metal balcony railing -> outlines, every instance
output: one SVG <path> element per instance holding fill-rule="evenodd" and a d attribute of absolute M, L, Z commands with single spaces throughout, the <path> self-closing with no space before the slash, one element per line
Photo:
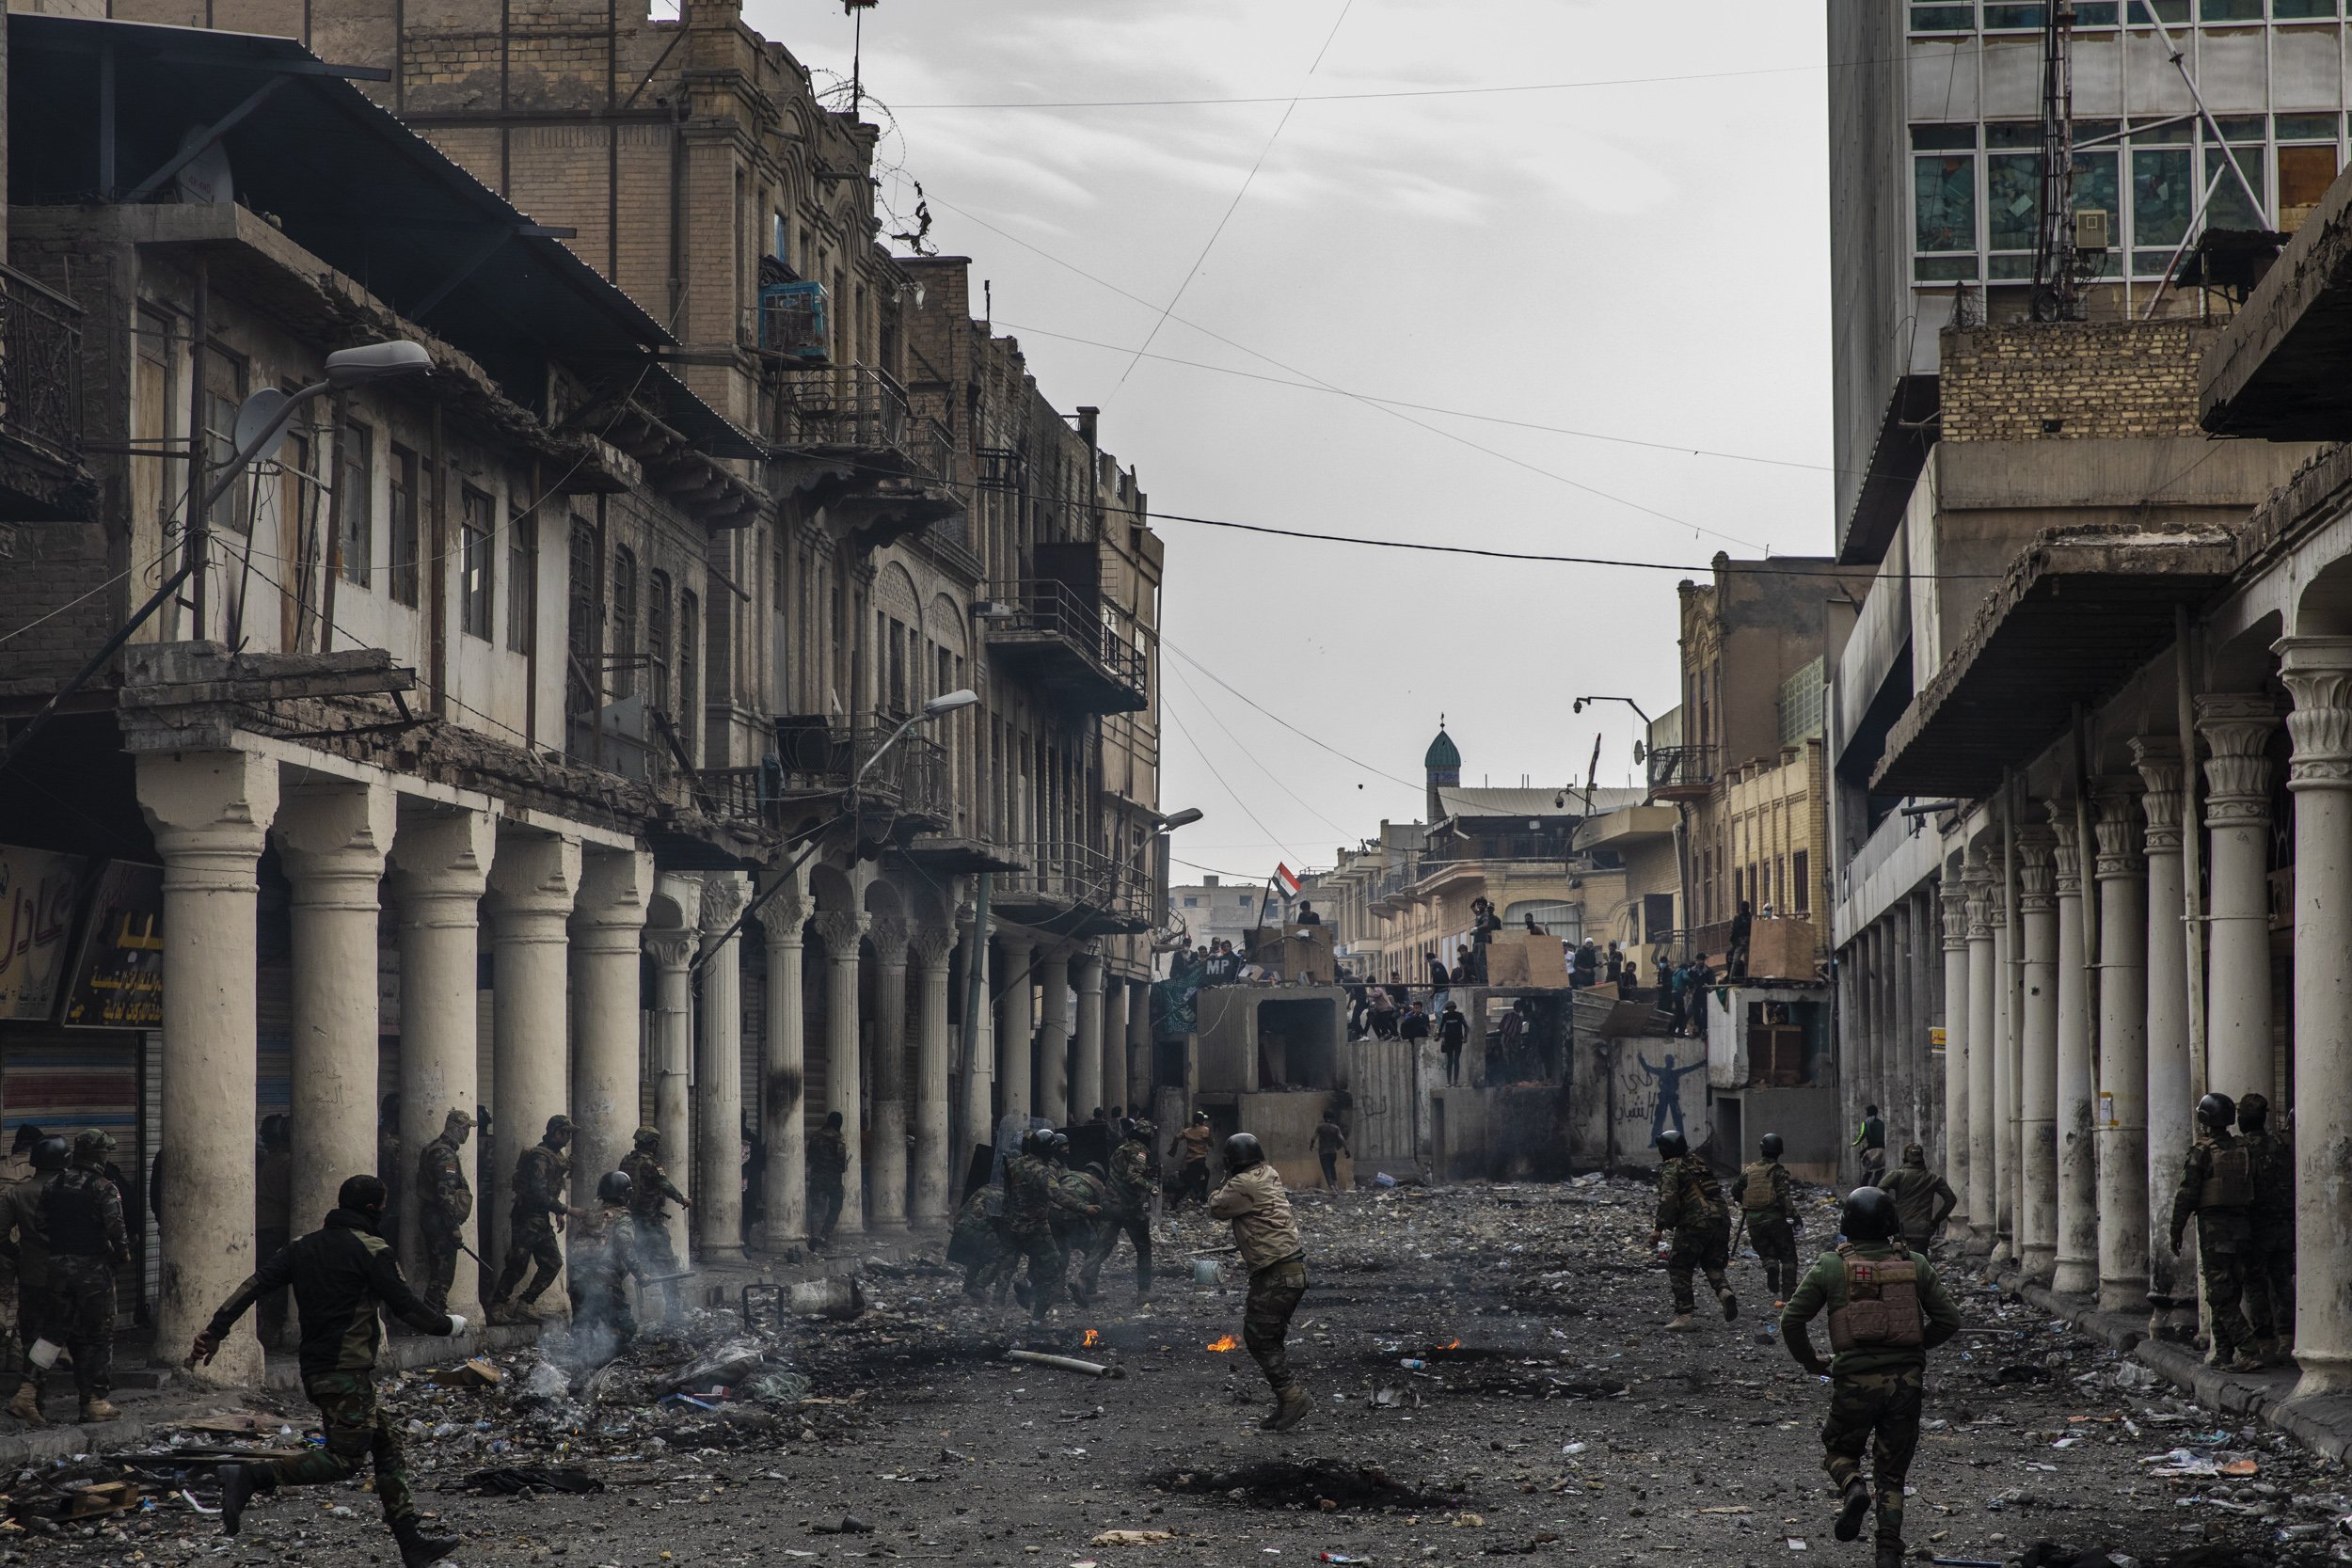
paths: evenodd
<path fill-rule="evenodd" d="M 1646 755 L 1647 784 L 1650 794 L 1667 799 L 1704 797 L 1711 788 L 1715 775 L 1715 748 L 1707 744 L 1652 748 Z"/>
<path fill-rule="evenodd" d="M 914 418 L 903 390 L 884 372 L 854 364 L 847 367 L 782 371 L 778 393 L 776 442 L 780 447 L 803 451 L 892 456 L 915 477 L 952 479 L 952 444 L 937 421 Z"/>
<path fill-rule="evenodd" d="M 1051 637 L 1074 652 L 1113 683 L 1141 699 L 1149 692 L 1145 655 L 1105 626 L 1098 610 L 1062 581 L 1052 578 L 1025 578 L 986 585 L 985 595 L 992 608 L 982 612 L 983 634 L 992 639 Z"/>
<path fill-rule="evenodd" d="M 699 769 L 692 775 L 695 802 L 710 816 L 772 827 L 779 826 L 786 805 L 818 797 L 843 796 L 897 725 L 878 724 L 843 730 L 819 727 L 780 729 L 777 752 L 759 766 Z M 946 820 L 952 810 L 947 754 L 940 743 L 911 734 L 893 745 L 857 786 L 860 805 Z"/>
<path fill-rule="evenodd" d="M 1155 900 L 1149 873 L 1138 865 L 1124 863 L 1104 852 L 1073 839 L 1021 843 L 1007 847 L 1009 857 L 1024 863 L 1024 871 L 999 874 L 999 884 L 1009 895 L 1077 908 L 1084 907 L 1148 929 Z"/>
<path fill-rule="evenodd" d="M 59 462 L 78 464 L 82 442 L 81 309 L 73 301 L 12 268 L 0 265 L 0 434 Z"/>

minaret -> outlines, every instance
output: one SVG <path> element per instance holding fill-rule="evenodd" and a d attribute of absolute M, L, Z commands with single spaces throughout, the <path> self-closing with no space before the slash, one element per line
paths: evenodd
<path fill-rule="evenodd" d="M 1426 819 L 1433 826 L 1448 815 L 1441 801 L 1440 787 L 1457 787 L 1460 783 L 1461 755 L 1444 727 L 1444 720 L 1441 714 L 1439 730 L 1428 748 L 1424 757 L 1424 768 L 1427 781 Z"/>

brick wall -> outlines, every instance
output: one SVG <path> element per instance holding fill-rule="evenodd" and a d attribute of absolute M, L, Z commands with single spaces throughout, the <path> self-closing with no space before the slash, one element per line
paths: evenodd
<path fill-rule="evenodd" d="M 1947 441 L 2197 436 L 2197 368 L 2217 329 L 2188 322 L 2126 323 L 2011 324 L 1947 330 L 1942 337 L 1941 438 Z"/>

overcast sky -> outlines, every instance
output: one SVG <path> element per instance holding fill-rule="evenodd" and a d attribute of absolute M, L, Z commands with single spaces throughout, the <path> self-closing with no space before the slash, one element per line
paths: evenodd
<path fill-rule="evenodd" d="M 1728 0 L 884 0 L 866 17 L 864 80 L 885 127 L 886 204 L 907 216 L 921 181 L 941 253 L 968 255 L 1056 406 L 1102 405 L 1105 447 L 1137 467 L 1154 510 L 1314 532 L 1661 562 L 1702 569 L 1712 555 L 1823 553 L 1832 540 L 1823 19 L 1820 8 Z M 1677 572 L 1502 562 L 1278 539 L 1158 519 L 1166 548 L 1162 807 L 1207 813 L 1177 838 L 1179 861 L 1255 880 L 1279 858 L 1300 870 L 1420 810 L 1420 757 L 1443 713 L 1473 784 L 1580 780 L 1599 735 L 1601 784 L 1629 783 L 1635 720 L 1621 705 L 1570 712 L 1575 695 L 1622 693 L 1660 715 L 1677 697 Z M 851 30 L 836 0 L 751 0 L 745 18 L 818 71 L 849 71 Z M 1239 97 L 1265 103 L 1032 109 L 961 105 Z M 1566 82 L 1554 90 L 1428 94 Z"/>

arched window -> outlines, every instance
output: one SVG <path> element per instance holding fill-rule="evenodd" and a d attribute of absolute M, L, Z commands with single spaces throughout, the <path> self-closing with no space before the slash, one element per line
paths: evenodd
<path fill-rule="evenodd" d="M 671 710 L 670 670 L 671 666 L 672 604 L 670 577 L 660 570 L 651 572 L 647 578 L 646 634 L 647 703 L 650 707 L 666 713 Z"/>
<path fill-rule="evenodd" d="M 567 594 L 567 667 L 565 686 L 567 713 L 582 716 L 592 713 L 598 703 L 598 654 L 596 618 L 596 543 L 594 529 L 584 521 L 574 519 L 570 534 Z"/>
<path fill-rule="evenodd" d="M 639 655 L 637 612 L 638 567 L 634 555 L 626 547 L 615 549 L 610 596 L 615 662 L 609 685 L 614 696 L 623 699 L 637 693 L 635 661 Z"/>
<path fill-rule="evenodd" d="M 701 715 L 700 669 L 702 652 L 697 596 L 690 592 L 679 595 L 677 653 L 678 709 L 675 721 L 687 756 L 699 760 L 698 739 Z"/>

